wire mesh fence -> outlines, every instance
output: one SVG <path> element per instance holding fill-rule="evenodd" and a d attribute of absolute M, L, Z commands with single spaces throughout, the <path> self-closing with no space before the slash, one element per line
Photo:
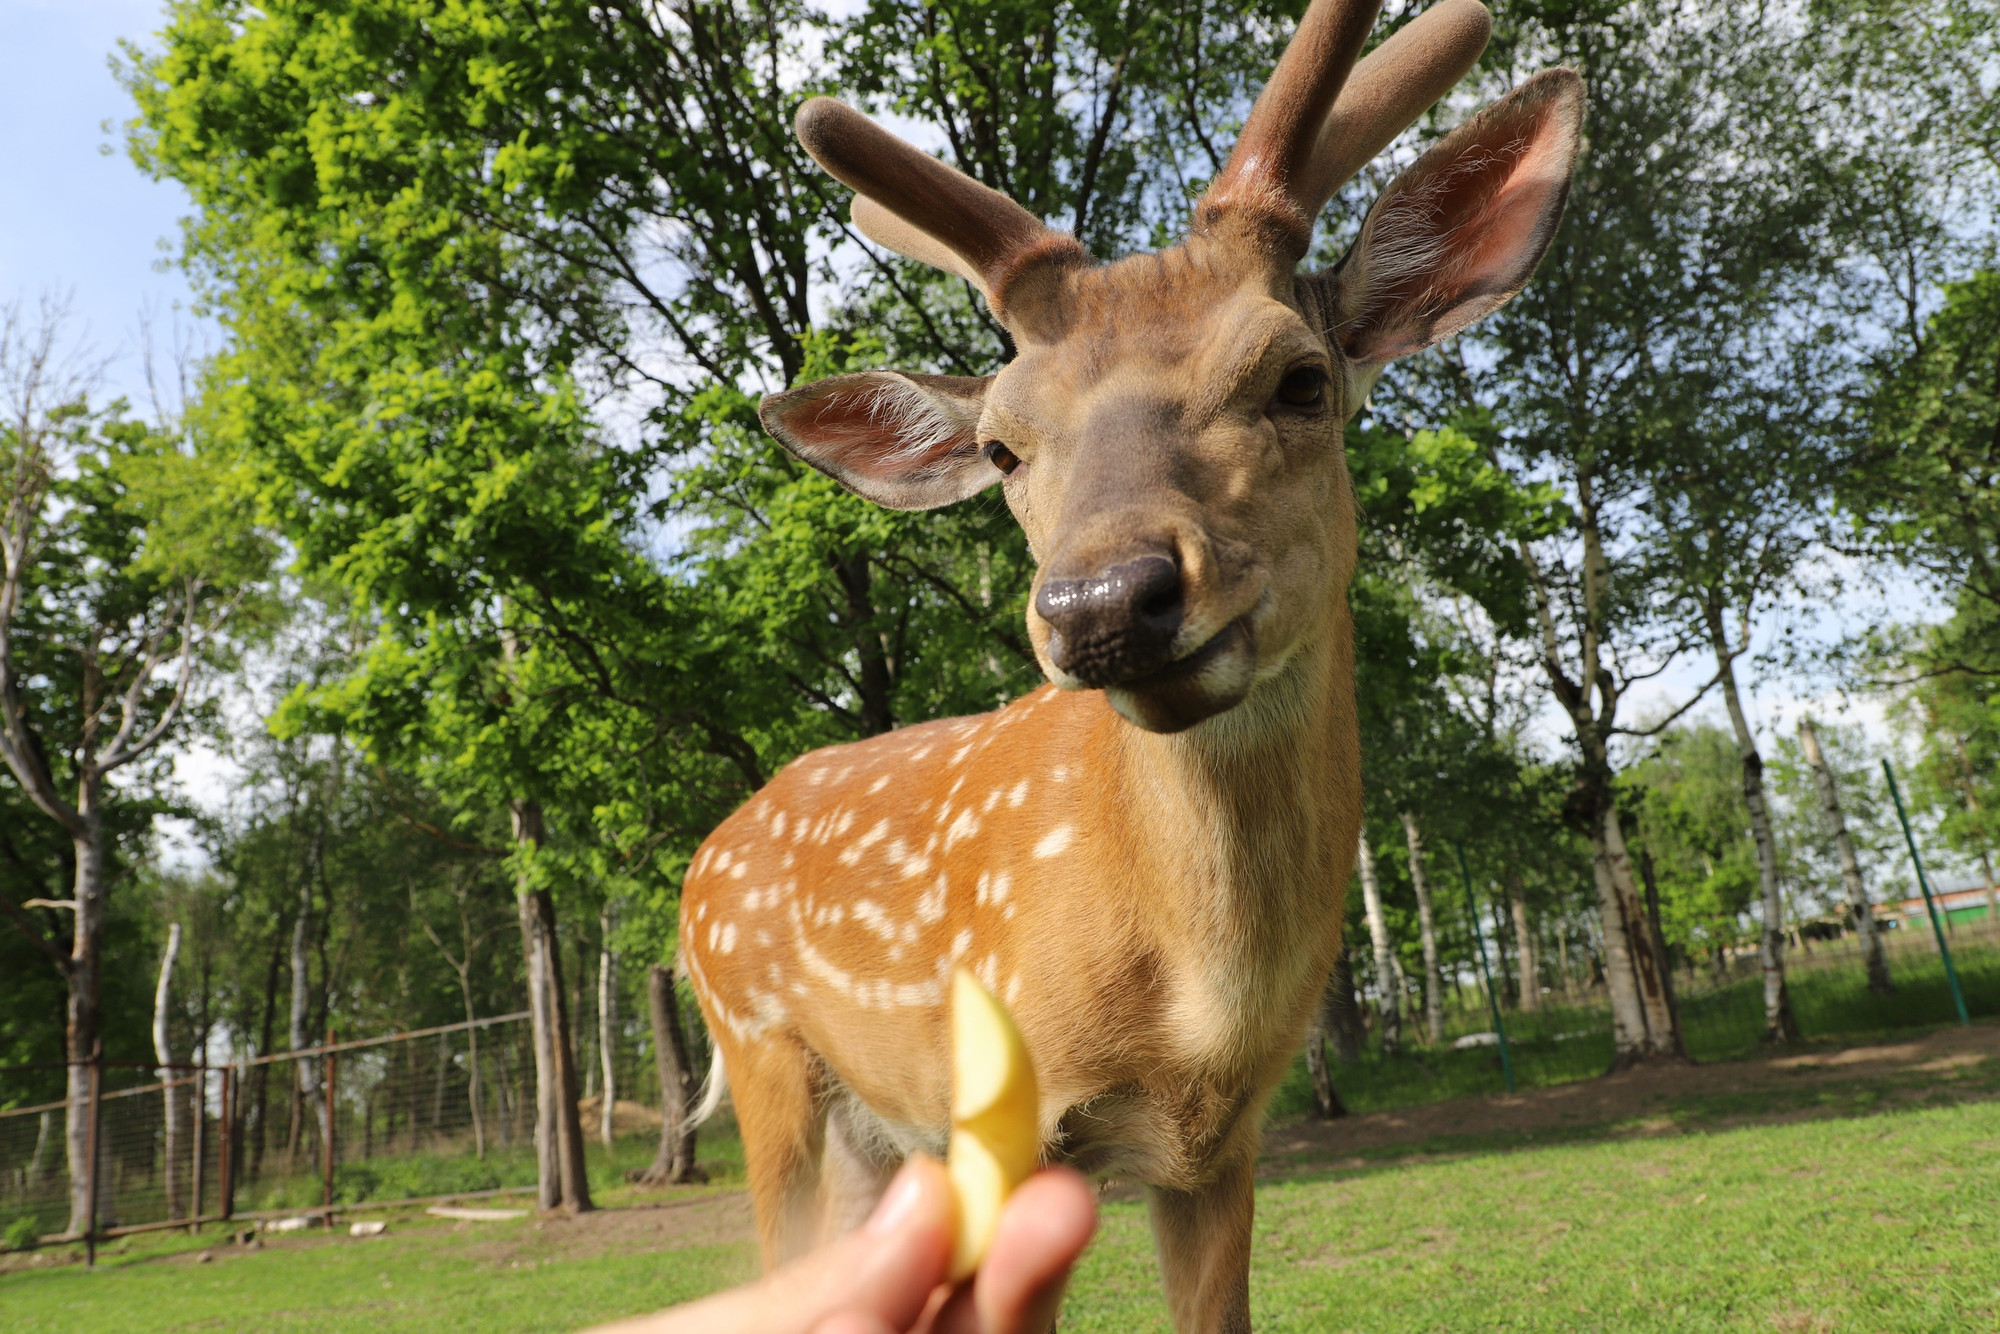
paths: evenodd
<path fill-rule="evenodd" d="M 533 1059 L 525 1013 L 358 1041 L 339 1042 L 217 1066 L 160 1070 L 99 1064 L 87 1069 L 89 1090 L 73 1109 L 69 1100 L 0 1111 L 0 1239 L 14 1247 L 246 1216 L 528 1187 L 535 1181 Z"/>
<path fill-rule="evenodd" d="M 1903 923 L 1883 936 L 1892 990 L 1871 991 L 1861 944 L 1851 935 L 1829 940 L 1801 936 L 1785 951 L 1786 986 L 1799 1031 L 1808 1040 L 1847 1039 L 1957 1021 L 1957 1009 L 1943 957 L 1927 920 Z M 1425 1033 L 1420 977 L 1409 979 L 1410 992 L 1401 999 L 1401 1053 L 1382 1053 L 1380 997 L 1364 996 L 1365 1036 L 1358 1057 L 1336 1063 L 1329 1074 L 1349 1111 L 1371 1111 L 1503 1090 L 1505 1076 L 1484 984 L 1469 970 L 1446 980 L 1443 1032 L 1435 1043 Z M 1608 999 L 1602 983 L 1574 975 L 1540 988 L 1532 1010 L 1515 1002 L 1503 1011 L 1513 1074 L 1521 1088 L 1545 1087 L 1595 1077 L 1613 1063 L 1613 1033 Z M 1703 1062 L 1741 1058 L 1761 1049 L 1765 1025 L 1761 964 L 1753 947 L 1706 958 L 1681 957 L 1672 972 L 1681 1031 L 1691 1058 Z M 1974 1018 L 2000 1016 L 2000 922 L 1988 919 L 1951 923 L 1946 941 L 1968 1012 Z M 1275 1110 L 1281 1115 L 1304 1110 L 1311 1097 L 1302 1067 L 1279 1096 Z M 1519 988 L 1502 981 L 1503 993 Z"/>

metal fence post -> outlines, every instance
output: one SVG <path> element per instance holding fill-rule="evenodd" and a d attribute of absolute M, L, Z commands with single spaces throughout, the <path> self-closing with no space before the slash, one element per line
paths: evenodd
<path fill-rule="evenodd" d="M 86 1226 L 84 1239 L 87 1253 L 87 1267 L 94 1267 L 96 1250 L 97 1204 L 101 1104 L 102 1042 L 101 1036 L 95 1044 L 89 1064 L 88 1079 L 87 1137 L 85 1163 L 87 1205 L 85 1215 Z"/>
<path fill-rule="evenodd" d="M 218 1214 L 222 1220 L 228 1220 L 233 1212 L 233 1181 L 236 1123 L 234 1065 L 225 1065 L 222 1070 L 218 1126 Z"/>
<path fill-rule="evenodd" d="M 1899 818 L 1944 965 L 1961 1026 L 1969 1026 L 1969 1015 L 1953 960 L 1948 947 L 1939 914 L 1900 794 L 1890 760 L 1884 755 L 1882 764 Z"/>
<path fill-rule="evenodd" d="M 329 1049 L 325 1054 L 323 1086 L 325 1118 L 323 1140 L 323 1204 L 327 1211 L 324 1221 L 326 1226 L 332 1227 L 331 1208 L 334 1202 L 335 1114 L 337 1055 L 331 1048 L 335 1040 L 334 1030 L 328 1029 L 326 1041 Z"/>
<path fill-rule="evenodd" d="M 191 1177 L 190 1236 L 198 1232 L 202 1214 L 203 1196 L 203 1177 L 205 1166 L 204 1140 L 206 1125 L 205 1115 L 207 1068 L 204 1063 L 196 1066 L 193 1088 L 193 1138 L 191 1156 Z"/>

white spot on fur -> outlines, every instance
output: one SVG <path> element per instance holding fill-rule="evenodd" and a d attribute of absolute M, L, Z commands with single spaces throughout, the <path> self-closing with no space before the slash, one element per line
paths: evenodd
<path fill-rule="evenodd" d="M 1059 855 L 1068 848 L 1074 836 L 1074 826 L 1067 824 L 1057 826 L 1042 837 L 1034 847 L 1033 856 L 1038 859 L 1048 859 Z"/>
<path fill-rule="evenodd" d="M 884 941 L 894 941 L 899 933 L 895 924 L 881 905 L 870 899 L 863 899 L 852 905 L 855 919 Z"/>
<path fill-rule="evenodd" d="M 967 928 L 957 933 L 952 942 L 949 960 L 954 962 L 962 958 L 970 946 L 973 936 L 971 929 Z"/>
<path fill-rule="evenodd" d="M 946 853 L 958 842 L 977 833 L 981 824 L 971 808 L 961 813 L 946 832 L 943 846 Z"/>
<path fill-rule="evenodd" d="M 932 889 L 919 896 L 915 906 L 915 915 L 918 921 L 927 924 L 936 922 L 943 917 L 947 898 L 948 884 L 946 876 L 941 875 Z"/>
<path fill-rule="evenodd" d="M 839 854 L 838 860 L 841 864 L 851 866 L 857 864 L 868 849 L 888 835 L 889 821 L 883 817 L 869 831 L 855 840 Z"/>
<path fill-rule="evenodd" d="M 1025 800 L 1029 789 L 1029 779 L 1023 778 L 1009 791 L 1007 799 L 1010 807 L 1019 808 Z"/>

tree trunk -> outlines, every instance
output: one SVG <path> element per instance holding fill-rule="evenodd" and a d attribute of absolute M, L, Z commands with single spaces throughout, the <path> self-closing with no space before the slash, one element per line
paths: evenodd
<path fill-rule="evenodd" d="M 471 956 L 468 950 L 465 969 L 460 970 L 461 990 L 467 1027 L 468 1047 L 468 1095 L 471 1120 L 474 1133 L 476 1157 L 483 1160 L 486 1151 L 482 1099 L 482 1084 L 479 1045 L 479 1030 L 475 1023 L 475 1009 L 469 982 Z"/>
<path fill-rule="evenodd" d="M 1338 1060 L 1350 1061 L 1358 1058 L 1359 1050 L 1354 1013 L 1352 979 L 1344 942 L 1309 1025 L 1305 1053 L 1309 1080 L 1313 1096 L 1313 1113 L 1317 1120 L 1329 1121 L 1345 1117 L 1348 1113 L 1331 1078 L 1326 1055 L 1328 1040 L 1334 1043 Z"/>
<path fill-rule="evenodd" d="M 577 1106 L 577 1073 L 572 1054 L 552 902 L 545 891 L 535 889 L 525 867 L 517 878 L 517 904 L 526 968 L 537 1090 L 535 1136 L 538 1170 L 538 1203 L 542 1209 L 565 1208 L 575 1213 L 591 1209 L 583 1155 L 583 1138 Z M 513 831 L 517 843 L 538 846 L 544 834 L 539 805 L 524 800 L 511 803 Z"/>
<path fill-rule="evenodd" d="M 288 1035 L 290 1051 L 298 1051 L 314 1045 L 308 1029 L 310 989 L 308 947 L 310 936 L 310 890 L 308 882 L 301 884 L 298 916 L 294 922 L 290 952 L 291 988 Z M 295 1097 L 302 1101 L 304 1111 L 310 1114 L 322 1137 L 325 1133 L 323 1100 L 318 1089 L 318 1064 L 313 1058 L 296 1060 Z M 299 1150 L 299 1129 L 297 1116 L 288 1144 L 288 1159 Z"/>
<path fill-rule="evenodd" d="M 1327 1039 L 1325 1006 L 1317 1009 L 1308 1028 L 1305 1051 L 1306 1063 L 1313 1101 L 1312 1115 L 1319 1121 L 1331 1121 L 1345 1117 L 1348 1113 L 1331 1080 L 1325 1052 Z"/>
<path fill-rule="evenodd" d="M 1535 931 L 1528 909 L 1523 881 L 1518 871 L 1509 870 L 1506 880 L 1516 943 L 1516 964 L 1519 983 L 1518 1006 L 1521 1011 L 1530 1013 L 1539 1011 L 1541 989 Z"/>
<path fill-rule="evenodd" d="M 1650 934 L 1607 774 L 1593 785 L 1597 810 L 1592 823 L 1593 869 L 1599 900 L 1603 977 L 1611 1004 L 1614 1023 L 1614 1069 L 1651 1059 L 1680 1059 L 1682 1042 L 1651 947 Z"/>
<path fill-rule="evenodd" d="M 261 1061 L 256 1068 L 256 1088 L 251 1101 L 256 1127 L 255 1138 L 250 1141 L 247 1181 L 259 1181 L 268 1139 L 269 1085 L 271 1063 Z M 284 956 L 285 938 L 281 923 L 274 932 L 263 1000 L 259 1045 L 256 1054 L 260 1057 L 268 1056 L 273 1049 L 278 979 Z"/>
<path fill-rule="evenodd" d="M 177 921 L 171 925 L 156 987 L 152 1037 L 163 1086 L 164 1138 L 164 1181 L 167 1218 L 176 1219 L 182 1216 L 179 1182 L 177 1170 L 180 1137 L 179 1090 L 170 1082 L 175 1078 L 169 1040 L 169 1005 L 171 980 L 181 941 L 181 925 Z"/>
<path fill-rule="evenodd" d="M 1443 989 L 1433 908 L 1424 862 L 1421 831 L 1414 813 L 1406 811 L 1401 814 L 1409 853 L 1411 875 L 1419 912 L 1421 945 L 1425 967 L 1424 1000 L 1426 1039 L 1432 1046 L 1441 1043 L 1443 1036 Z"/>
<path fill-rule="evenodd" d="M 662 1123 L 659 1147 L 653 1164 L 636 1178 L 643 1184 L 680 1184 L 705 1181 L 707 1176 L 695 1163 L 697 1127 L 687 1124 L 695 1088 L 695 1077 L 679 1013 L 672 968 L 652 964 L 647 973 L 649 1011 L 657 1073 L 662 1095 Z"/>
<path fill-rule="evenodd" d="M 1650 851 L 1642 847 L 1640 858 L 1640 867 L 1644 886 L 1649 942 L 1655 967 L 1663 985 L 1679 1054 L 1686 1055 L 1677 998 L 1674 987 L 1670 952 L 1664 935 L 1658 891 Z"/>
<path fill-rule="evenodd" d="M 601 1141 L 608 1149 L 613 1145 L 615 1105 L 617 1095 L 615 1061 L 615 988 L 617 959 L 608 946 L 614 923 L 611 907 L 607 902 L 600 915 L 601 943 L 598 974 L 598 1041 L 602 1091 L 599 1132 Z"/>
<path fill-rule="evenodd" d="M 1840 860 L 1843 882 L 1861 942 L 1870 991 L 1885 994 L 1893 989 L 1881 932 L 1876 921 L 1854 845 L 1846 827 L 1834 776 L 1823 754 L 1812 719 L 1802 716 L 1798 725 L 1803 753 L 1813 773 L 1820 802 L 1823 827 L 1833 842 Z"/>
<path fill-rule="evenodd" d="M 1326 1032 L 1334 1047 L 1336 1058 L 1343 1062 L 1354 1062 L 1360 1058 L 1362 1046 L 1362 1019 L 1360 1009 L 1356 1002 L 1349 942 L 1343 940 L 1324 996 L 1323 1013 Z"/>
<path fill-rule="evenodd" d="M 1370 934 L 1381 1006 L 1381 1050 L 1384 1055 L 1395 1055 L 1400 1049 L 1401 1013 L 1401 972 L 1396 962 L 1384 915 L 1376 865 L 1364 826 L 1358 845 L 1358 869 L 1363 891 L 1366 920 Z"/>
<path fill-rule="evenodd" d="M 85 797 L 84 831 L 73 840 L 76 865 L 73 941 L 69 967 L 66 1024 L 67 1071 L 66 1104 L 66 1155 L 70 1181 L 71 1215 L 68 1231 L 79 1235 L 90 1227 L 92 1211 L 89 1193 L 90 1067 L 96 1056 L 101 1027 L 99 941 L 103 917 L 102 825 L 94 801 Z M 99 1198 L 104 1199 L 104 1183 L 100 1183 Z"/>
<path fill-rule="evenodd" d="M 1760 879 L 1763 923 L 1759 941 L 1765 1006 L 1764 1042 L 1769 1043 L 1792 1043 L 1800 1036 L 1790 1003 L 1784 968 L 1785 926 L 1774 835 L 1763 785 L 1763 763 L 1742 706 L 1733 664 L 1717 613 L 1711 610 L 1710 625 L 1718 659 L 1720 685 L 1741 758 L 1743 794 L 1749 814 Z"/>
<path fill-rule="evenodd" d="M 564 1205 L 572 1214 L 594 1209 L 588 1186 L 585 1141 L 578 1108 L 580 1079 L 569 1007 L 564 997 L 556 917 L 552 898 L 546 890 L 536 890 L 534 897 L 541 922 L 551 968 L 550 989 L 553 1000 L 561 1118 L 558 1137 Z"/>

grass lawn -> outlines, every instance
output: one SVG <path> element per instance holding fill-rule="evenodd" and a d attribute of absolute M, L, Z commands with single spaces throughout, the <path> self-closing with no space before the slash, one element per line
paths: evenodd
<path fill-rule="evenodd" d="M 1634 1076 L 1408 1111 L 1382 1111 L 1326 1127 L 1276 1126 L 1259 1196 L 1252 1299 L 1258 1330 L 1812 1330 L 1924 1331 L 2000 1329 L 2000 1028 L 1901 1035 L 1891 1046 Z M 749 1276 L 755 1265 L 742 1193 L 727 1186 L 666 1196 L 612 1192 L 610 1209 L 586 1219 L 457 1224 L 395 1214 L 386 1238 L 280 1238 L 258 1253 L 210 1241 L 213 1262 L 194 1263 L 195 1240 L 135 1239 L 92 1271 L 52 1264 L 0 1274 L 0 1328 L 9 1331 L 255 1329 L 552 1331 L 667 1304 Z M 1166 1330 L 1141 1203 L 1113 1194 L 1063 1317 L 1066 1332 Z"/>

